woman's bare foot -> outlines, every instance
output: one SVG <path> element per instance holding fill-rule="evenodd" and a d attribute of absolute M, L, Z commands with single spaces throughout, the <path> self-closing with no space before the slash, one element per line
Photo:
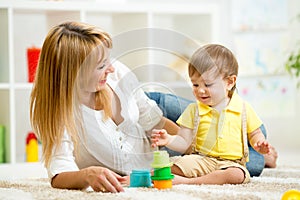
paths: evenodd
<path fill-rule="evenodd" d="M 278 154 L 276 150 L 273 146 L 271 146 L 271 150 L 269 154 L 264 154 L 265 164 L 265 168 L 276 168 L 276 163 L 278 156 Z"/>

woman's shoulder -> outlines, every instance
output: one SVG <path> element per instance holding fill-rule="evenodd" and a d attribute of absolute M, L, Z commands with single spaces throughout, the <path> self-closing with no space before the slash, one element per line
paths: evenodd
<path fill-rule="evenodd" d="M 130 69 L 130 68 L 126 66 L 126 65 L 121 62 L 117 60 L 115 60 L 111 63 L 114 68 L 114 73 L 109 74 L 108 79 L 108 81 L 118 82 L 124 80 L 129 80 L 133 79 L 135 80 L 136 78 L 134 74 Z"/>

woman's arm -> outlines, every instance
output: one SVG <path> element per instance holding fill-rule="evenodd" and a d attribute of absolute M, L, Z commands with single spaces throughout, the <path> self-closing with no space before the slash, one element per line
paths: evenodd
<path fill-rule="evenodd" d="M 123 191 L 121 185 L 127 178 L 122 177 L 109 169 L 104 167 L 96 166 L 92 166 L 80 169 L 75 161 L 74 152 L 74 145 L 69 135 L 65 132 L 62 141 L 61 145 L 54 150 L 51 159 L 50 165 L 47 167 L 49 178 L 51 178 L 51 183 L 52 187 L 56 188 L 69 189 L 84 189 L 90 186 L 96 191 L 101 191 L 118 192 Z"/>
<path fill-rule="evenodd" d="M 86 168 L 82 169 L 79 171 L 67 172 L 63 172 L 53 177 L 51 183 L 52 187 L 56 188 L 69 189 L 85 189 L 90 186 L 92 187 L 94 191 L 101 192 L 111 192 L 115 193 L 124 191 L 124 190 L 121 184 L 126 182 L 128 178 L 122 177 L 114 172 L 104 167 L 93 166 Z"/>

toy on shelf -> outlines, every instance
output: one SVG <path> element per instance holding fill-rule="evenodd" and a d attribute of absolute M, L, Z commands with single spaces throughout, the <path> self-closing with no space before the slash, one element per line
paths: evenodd
<path fill-rule="evenodd" d="M 2 125 L 0 125 L 0 163 L 4 163 L 5 161 L 5 127 Z"/>
<path fill-rule="evenodd" d="M 131 174 L 130 175 L 130 187 L 150 187 L 152 186 L 151 182 L 151 178 L 150 171 L 146 169 L 142 169 L 140 170 L 132 170 Z"/>
<path fill-rule="evenodd" d="M 172 188 L 172 180 L 174 177 L 173 173 L 172 175 L 171 172 L 171 167 L 173 164 L 173 163 L 169 161 L 169 154 L 166 152 L 168 151 L 154 151 L 153 156 L 153 161 L 151 165 L 152 168 L 154 168 L 154 175 L 150 177 L 153 180 L 154 188 L 161 189 L 165 189 Z"/>
<path fill-rule="evenodd" d="M 32 83 L 34 80 L 37 67 L 40 53 L 41 49 L 36 47 L 32 47 L 27 49 L 27 55 L 28 71 L 28 82 Z"/>
<path fill-rule="evenodd" d="M 36 136 L 33 132 L 29 132 L 26 139 L 26 161 L 29 162 L 38 162 L 38 141 Z"/>

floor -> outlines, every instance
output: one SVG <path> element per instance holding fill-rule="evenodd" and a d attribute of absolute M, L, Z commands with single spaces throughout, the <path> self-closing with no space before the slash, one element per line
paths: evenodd
<path fill-rule="evenodd" d="M 277 165 L 280 166 L 287 166 L 285 165 L 294 166 L 300 166 L 300 146 L 299 149 L 278 149 L 278 158 Z"/>
<path fill-rule="evenodd" d="M 29 178 L 39 178 L 37 177 L 46 178 L 47 176 L 47 172 L 41 163 L 19 163 L 17 164 L 0 164 L 0 180 L 16 179 Z M 300 166 L 300 147 L 296 149 L 291 150 L 293 149 L 282 148 L 284 149 L 277 148 L 278 154 L 277 166 L 283 167 L 288 165 L 289 166 Z"/>

